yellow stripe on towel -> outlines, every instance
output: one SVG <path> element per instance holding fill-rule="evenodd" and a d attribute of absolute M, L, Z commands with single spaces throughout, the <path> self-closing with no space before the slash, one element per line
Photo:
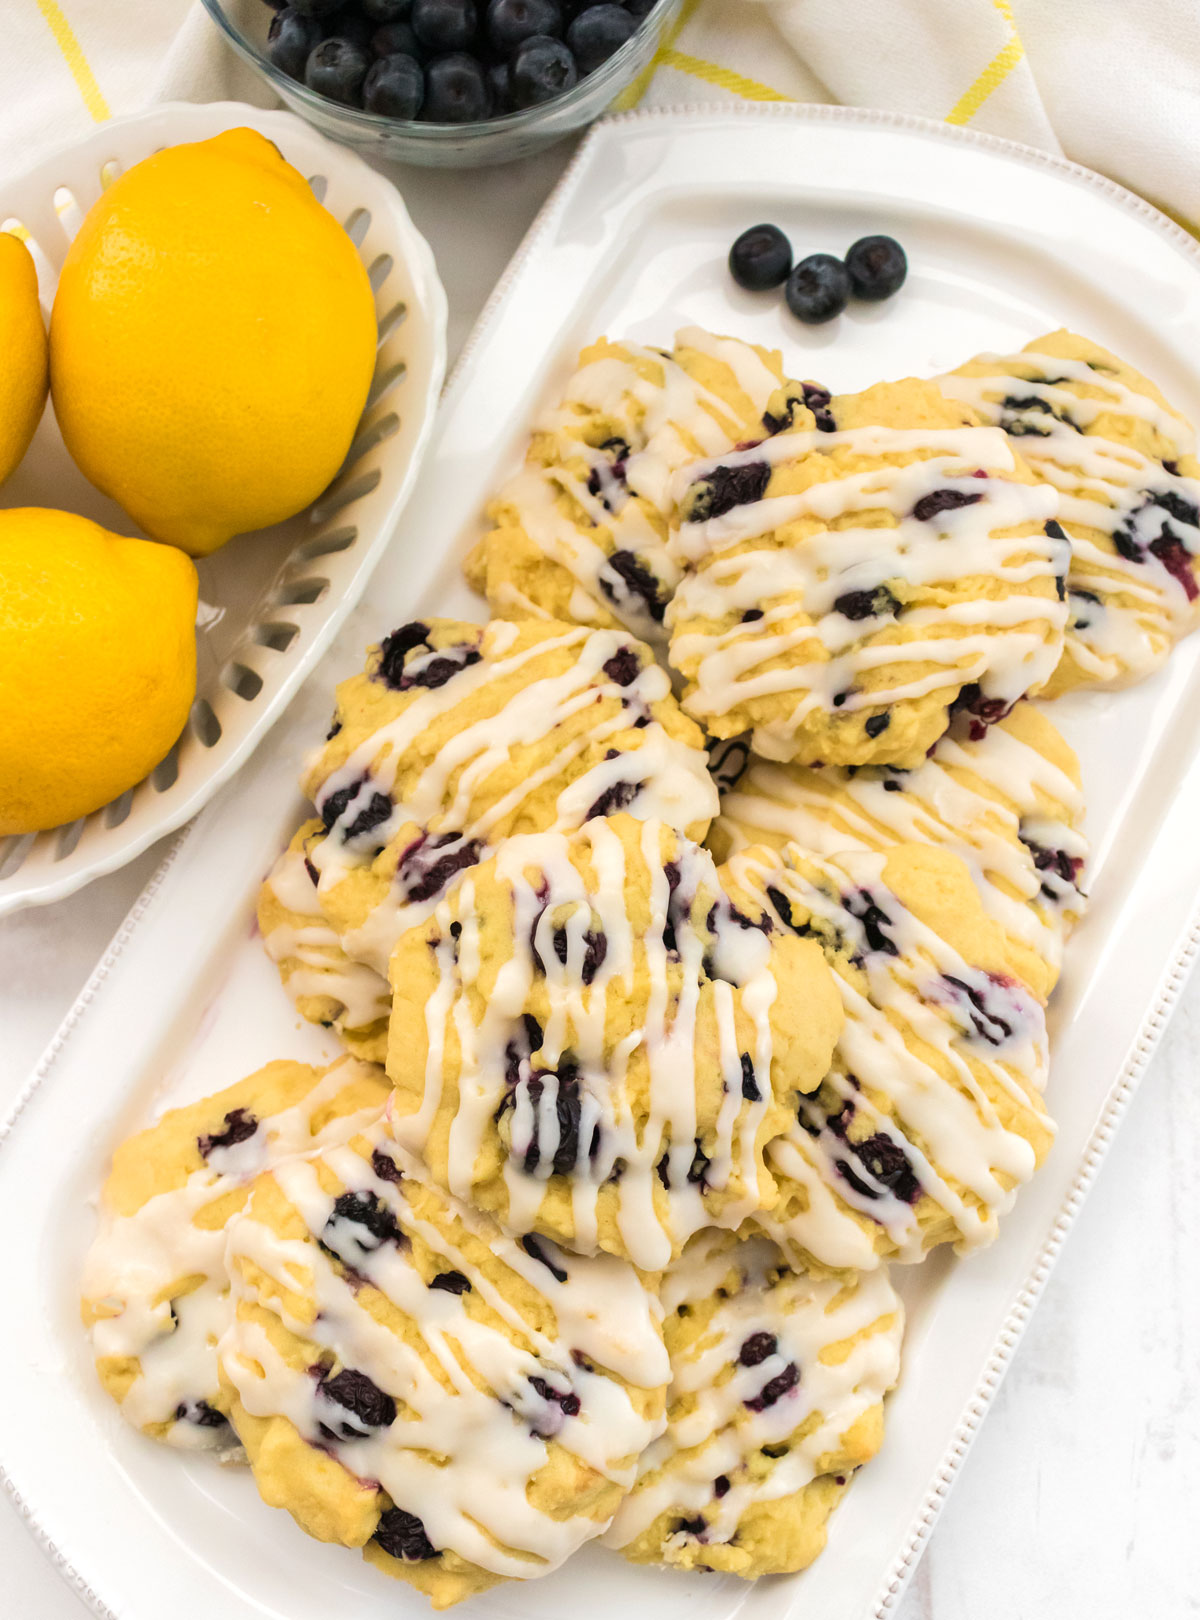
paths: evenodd
<path fill-rule="evenodd" d="M 945 122 L 956 125 L 966 125 L 972 119 L 986 100 L 1003 82 L 1024 57 L 1024 47 L 1016 28 L 1010 0 L 992 0 L 993 6 L 1009 25 L 1010 37 L 946 116 Z"/>
<path fill-rule="evenodd" d="M 661 64 L 725 90 L 745 100 L 786 102 L 794 99 L 771 87 L 732 70 L 693 55 L 668 48 L 660 53 Z"/>
<path fill-rule="evenodd" d="M 110 110 L 96 78 L 69 22 L 56 0 L 37 0 L 38 7 L 74 79 L 88 113 L 98 123 L 110 118 Z"/>

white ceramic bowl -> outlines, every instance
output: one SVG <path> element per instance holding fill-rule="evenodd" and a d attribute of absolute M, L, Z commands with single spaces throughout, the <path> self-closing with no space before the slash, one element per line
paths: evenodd
<path fill-rule="evenodd" d="M 0 226 L 24 226 L 37 263 L 43 304 L 48 310 L 66 249 L 84 213 L 116 175 L 165 145 L 201 140 L 242 124 L 260 130 L 310 181 L 315 193 L 345 226 L 370 274 L 379 320 L 378 361 L 370 396 L 346 463 L 331 486 L 311 507 L 286 523 L 240 538 L 199 562 L 198 691 L 188 725 L 168 755 L 140 784 L 91 815 L 51 831 L 0 839 L 0 912 L 58 899 L 125 863 L 190 818 L 237 769 L 285 707 L 359 597 L 395 529 L 426 447 L 445 370 L 446 302 L 429 246 L 414 228 L 398 191 L 354 154 L 332 143 L 292 114 L 223 104 L 169 104 L 99 126 L 87 139 L 0 187 Z M 89 485 L 70 461 L 49 409 L 25 461 L 0 493 L 0 506 L 55 506 L 80 513 L 121 534 L 141 533 L 121 509 Z"/>

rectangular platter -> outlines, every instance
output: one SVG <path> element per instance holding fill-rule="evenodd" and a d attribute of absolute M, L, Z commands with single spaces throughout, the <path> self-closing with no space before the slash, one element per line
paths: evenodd
<path fill-rule="evenodd" d="M 0 1226 L 8 1234 L 3 1274 L 7 1359 L 0 1385 L 0 1475 L 61 1570 L 100 1615 L 125 1619 L 319 1620 L 347 1612 L 362 1620 L 425 1612 L 424 1600 L 342 1551 L 310 1542 L 258 1500 L 249 1477 L 157 1448 L 127 1428 L 97 1386 L 77 1316 L 77 1277 L 110 1148 L 157 1110 L 227 1084 L 274 1056 L 332 1057 L 333 1039 L 298 1022 L 252 929 L 256 887 L 302 811 L 294 785 L 304 752 L 323 735 L 335 680 L 359 667 L 366 644 L 414 613 L 482 614 L 457 574 L 488 495 L 518 461 L 534 411 L 554 398 L 580 345 L 602 332 L 668 346 L 676 327 L 696 323 L 784 349 L 785 372 L 849 391 L 888 376 L 935 373 L 982 349 L 1010 348 L 1064 323 L 1115 349 L 1155 379 L 1179 410 L 1200 421 L 1200 377 L 1185 357 L 1200 354 L 1200 250 L 1146 204 L 1086 171 L 1004 143 L 901 118 L 824 108 L 629 115 L 600 126 L 584 146 L 498 288 L 452 381 L 418 489 L 368 593 L 317 674 L 245 769 L 185 833 L 136 907 L 31 1080 L 0 1141 Z M 802 1577 L 759 1581 L 636 1570 L 593 1548 L 544 1581 L 500 1587 L 469 1607 L 490 1620 L 596 1620 L 623 1610 L 691 1620 L 880 1619 L 892 1613 L 1184 979 L 1200 932 L 1200 637 L 1192 638 L 1157 676 L 1128 692 L 1078 695 L 1054 705 L 1054 718 L 1081 756 L 1093 853 L 1092 903 L 1051 1006 L 1056 1147 L 989 1249 L 962 1263 L 946 1255 L 896 1273 L 910 1313 L 903 1382 L 889 1403 L 887 1440 L 837 1513 L 826 1554 Z M 913 270 L 894 304 L 857 307 L 830 328 L 801 329 L 777 300 L 739 293 L 723 269 L 729 241 L 757 219 L 777 220 L 802 255 L 885 230 L 905 243 Z"/>

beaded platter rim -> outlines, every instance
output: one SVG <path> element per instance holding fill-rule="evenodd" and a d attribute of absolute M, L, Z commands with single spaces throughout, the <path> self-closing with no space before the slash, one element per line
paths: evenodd
<path fill-rule="evenodd" d="M 1080 1152 L 1079 1169 L 998 1331 L 974 1389 L 966 1401 L 927 1490 L 902 1537 L 863 1620 L 891 1620 L 913 1574 L 1070 1231 L 1170 1019 L 1200 951 L 1200 893 L 1175 938 L 1124 1065 L 1102 1102 L 1095 1126 Z M 1108 178 L 1060 156 L 1018 142 L 900 112 L 798 103 L 708 105 L 694 103 L 629 111 L 602 119 L 581 143 L 490 294 L 448 377 L 442 402 L 457 391 L 472 355 L 499 315 L 515 280 L 559 221 L 597 149 L 626 129 L 654 124 L 688 126 L 703 123 L 788 120 L 903 131 L 1008 158 L 1083 185 L 1147 225 L 1200 268 L 1200 243 L 1148 201 Z M 128 913 L 0 1125 L 0 1152 L 5 1148 L 29 1102 L 50 1075 L 158 896 L 197 824 L 185 825 Z M 54 1537 L 41 1515 L 0 1460 L 0 1484 L 31 1535 L 78 1598 L 103 1620 L 128 1620 L 128 1614 L 113 1610 Z"/>

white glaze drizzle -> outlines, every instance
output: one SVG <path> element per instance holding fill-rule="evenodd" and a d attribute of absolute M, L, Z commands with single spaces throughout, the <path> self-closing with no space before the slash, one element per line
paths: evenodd
<path fill-rule="evenodd" d="M 662 1557 L 668 1563 L 675 1548 L 729 1542 L 749 1507 L 793 1497 L 817 1478 L 819 1459 L 837 1451 L 849 1429 L 884 1398 L 898 1379 L 904 1310 L 883 1269 L 847 1281 L 786 1273 L 781 1252 L 763 1237 L 731 1243 L 726 1233 L 701 1233 L 665 1275 L 660 1296 L 668 1316 L 720 1300 L 700 1339 L 672 1357 L 667 1430 L 642 1456 L 638 1485 L 622 1505 L 605 1539 L 606 1545 L 625 1548 L 666 1512 L 683 1521 L 665 1536 Z M 790 1445 L 762 1478 L 752 1478 L 745 1465 L 761 1458 L 762 1448 L 782 1446 L 808 1421 L 811 1430 Z M 761 1334 L 775 1341 L 773 1353 L 747 1367 L 739 1360 L 742 1347 Z M 847 1355 L 826 1357 L 826 1351 L 863 1333 Z M 772 1401 L 770 1384 L 790 1380 L 795 1367 L 795 1383 Z M 740 1286 L 722 1299 L 733 1270 Z M 721 1496 L 713 1488 L 718 1478 L 726 1484 Z M 683 1528 L 703 1520 L 704 1530 Z"/>
<path fill-rule="evenodd" d="M 268 934 L 265 947 L 276 962 L 294 962 L 286 983 L 291 996 L 333 995 L 349 1008 L 341 1025 L 356 1029 L 387 1013 L 390 998 L 383 976 L 400 933 L 427 918 L 458 874 L 425 900 L 409 898 L 402 872 L 360 925 L 338 936 L 326 921 L 322 900 L 351 870 L 373 860 L 379 847 L 413 824 L 432 838 L 457 834 L 460 842 L 478 844 L 477 859 L 487 858 L 497 826 L 546 821 L 551 828 L 572 829 L 582 824 L 591 808 L 616 794 L 632 815 L 663 820 L 681 830 L 711 820 L 719 806 L 702 749 L 671 736 L 654 714 L 654 706 L 670 700 L 670 680 L 662 667 L 647 661 L 624 686 L 604 671 L 614 656 L 632 656 L 630 638 L 622 631 L 557 626 L 525 648 L 516 648 L 518 626 L 496 620 L 481 632 L 479 661 L 464 667 L 437 689 L 419 691 L 399 715 L 365 738 L 342 765 L 327 775 L 315 793 L 319 805 L 345 790 L 353 793 L 330 834 L 313 842 L 309 858 L 319 878 L 315 890 L 298 852 L 285 853 L 269 880 L 282 904 L 306 918 L 302 927 L 287 920 Z M 399 799 L 395 786 L 402 763 L 421 753 L 422 737 L 449 714 L 462 720 Z M 488 786 L 516 749 L 545 739 L 553 745 L 546 759 L 498 797 Z M 393 796 L 393 810 L 365 847 L 340 835 L 378 792 Z M 482 690 L 516 677 L 521 681 L 500 711 L 473 718 L 470 703 Z M 581 771 L 576 762 L 642 720 L 637 747 L 626 746 Z M 563 650 L 572 660 L 564 671 L 548 675 L 538 667 Z M 561 784 L 548 810 L 533 798 L 549 784 Z M 591 722 L 569 738 L 557 733 L 583 716 Z M 596 699 L 611 700 L 602 714 Z"/>
<path fill-rule="evenodd" d="M 493 1222 L 436 1194 L 446 1213 L 445 1223 L 420 1217 L 405 1195 L 405 1182 L 429 1185 L 418 1163 L 396 1148 L 382 1122 L 358 1142 L 321 1156 L 342 1187 L 383 1204 L 401 1235 L 399 1243 L 337 1216 L 311 1160 L 293 1160 L 274 1171 L 274 1179 L 312 1236 L 288 1240 L 256 1217 L 254 1203 L 229 1225 L 228 1262 L 237 1299 L 262 1303 L 292 1331 L 345 1368 L 361 1372 L 396 1402 L 395 1421 L 344 1440 L 329 1425 L 344 1417 L 306 1368 L 289 1366 L 258 1325 L 239 1312 L 221 1340 L 221 1362 L 247 1411 L 259 1417 L 285 1416 L 300 1434 L 365 1482 L 377 1482 L 397 1506 L 419 1518 L 431 1543 L 499 1576 L 525 1578 L 546 1573 L 606 1526 L 604 1519 L 542 1511 L 528 1500 L 528 1486 L 551 1458 L 550 1441 L 618 1486 L 632 1484 L 637 1456 L 662 1428 L 662 1420 L 640 1414 L 626 1384 L 651 1393 L 665 1384 L 669 1369 L 659 1330 L 660 1310 L 630 1265 L 610 1257 L 569 1256 L 543 1239 L 541 1260 L 498 1232 Z M 540 1331 L 507 1296 L 512 1287 L 491 1279 L 446 1229 L 455 1220 L 479 1240 L 492 1258 L 535 1290 L 553 1312 L 554 1330 Z M 428 1286 L 412 1262 L 410 1244 L 417 1237 L 471 1286 L 462 1294 Z M 419 1347 L 382 1324 L 362 1305 L 363 1280 L 381 1292 L 415 1330 Z M 247 1263 L 287 1291 L 304 1293 L 316 1314 L 293 1320 L 281 1294 L 248 1281 Z M 370 1157 L 377 1147 L 396 1163 L 400 1184 L 376 1174 Z M 467 1307 L 472 1297 L 485 1301 L 503 1325 L 478 1319 Z M 316 1240 L 342 1257 L 354 1275 L 343 1273 Z M 533 1377 L 550 1386 L 550 1397 L 534 1388 Z M 574 1413 L 553 1396 L 576 1398 Z"/>
<path fill-rule="evenodd" d="M 936 379 L 941 392 L 970 404 L 982 417 L 1016 433 L 1022 458 L 1059 494 L 1059 519 L 1072 541 L 1073 557 L 1067 585 L 1073 594 L 1067 633 L 1072 656 L 1091 684 L 1122 683 L 1148 674 L 1163 661 L 1173 640 L 1194 628 L 1200 616 L 1200 595 L 1192 594 L 1150 548 L 1167 526 L 1185 550 L 1180 563 L 1195 578 L 1200 529 L 1180 517 L 1181 508 L 1200 505 L 1200 481 L 1176 473 L 1132 447 L 1091 431 L 1101 415 L 1115 415 L 1146 424 L 1174 447 L 1167 460 L 1195 453 L 1195 439 L 1189 424 L 1144 393 L 1083 361 L 1030 350 L 1007 356 L 979 355 L 990 371 L 977 377 L 953 373 Z M 1121 556 L 1113 539 L 1121 530 L 1138 556 Z M 1064 384 L 1075 383 L 1101 391 L 1102 399 L 1083 397 Z M 1004 398 L 1038 401 L 1046 407 L 1005 408 Z M 1171 512 L 1147 497 L 1164 497 L 1176 507 Z M 1116 593 L 1133 599 L 1129 604 L 1113 600 Z M 1100 542 L 1084 530 L 1099 531 Z"/>
<path fill-rule="evenodd" d="M 751 448 L 685 468 L 673 479 L 672 497 L 685 508 L 688 492 L 722 469 L 774 466 L 842 448 L 865 457 L 925 452 L 922 459 L 904 464 L 889 463 L 814 484 L 802 492 L 748 501 L 708 520 L 681 520 L 671 534 L 671 553 L 688 570 L 667 612 L 672 664 L 696 670 L 684 706 L 699 719 L 722 717 L 747 700 L 784 692 L 794 699 L 786 715 L 756 728 L 756 747 L 769 757 L 789 758 L 798 727 L 813 711 L 848 712 L 978 683 L 985 697 L 1010 703 L 1048 678 L 1059 656 L 1066 604 L 1021 588 L 1066 571 L 1065 544 L 1040 532 L 1020 539 L 1000 537 L 997 531 L 1054 518 L 1058 496 L 1046 486 L 1013 481 L 1014 456 L 1003 434 L 994 428 L 906 430 L 870 426 L 831 433 L 788 431 Z M 969 575 L 1001 581 L 1003 595 L 850 620 L 833 605 L 844 596 L 901 581 L 918 588 L 955 585 Z M 823 523 L 870 509 L 888 511 L 896 527 L 823 528 L 789 546 L 731 551 L 805 517 Z M 919 520 L 912 513 L 921 499 L 943 489 L 971 497 L 973 503 Z M 882 644 L 870 638 L 896 623 L 919 633 L 911 640 Z M 855 690 L 857 675 L 886 668 L 892 678 L 874 691 Z M 935 672 L 919 678 L 905 675 L 906 664 L 932 662 Z M 800 609 L 814 622 L 795 628 L 785 622 Z M 949 625 L 957 627 L 952 635 L 919 634 Z M 761 615 L 748 622 L 741 616 L 751 608 Z"/>
<path fill-rule="evenodd" d="M 735 856 L 726 866 L 732 881 L 772 907 L 765 891 L 773 886 L 840 934 L 861 961 L 867 984 L 863 991 L 832 966 L 847 1018 L 824 1087 L 897 1154 L 914 1196 L 903 1197 L 853 1152 L 817 1098 L 800 1098 L 797 1125 L 767 1148 L 767 1162 L 786 1194 L 801 1189 L 809 1206 L 782 1219 L 760 1214 L 755 1222 L 793 1254 L 799 1251 L 823 1267 L 868 1269 L 878 1263 L 876 1236 L 896 1259 L 917 1262 L 926 1250 L 917 1210 L 918 1197 L 930 1199 L 953 1223 L 960 1252 L 989 1243 L 1016 1195 L 1004 1180 L 1020 1185 L 1035 1169 L 1035 1151 L 1024 1135 L 1004 1123 L 993 1093 L 1022 1113 L 1037 1109 L 1049 1065 L 1043 1008 L 1023 985 L 979 970 L 903 905 L 884 883 L 885 854 L 870 852 L 816 858 L 791 845 L 778 854 L 759 847 Z M 860 916 L 846 906 L 847 896 L 861 910 L 864 897 L 880 908 L 896 954 L 872 948 Z M 910 1048 L 905 1031 L 937 1054 L 950 1079 Z M 1054 1124 L 1040 1111 L 1037 1120 L 1049 1134 Z M 884 1097 L 890 1107 L 876 1106 L 867 1091 Z M 846 1216 L 849 1209 L 865 1219 L 865 1225 Z"/>
<path fill-rule="evenodd" d="M 82 1289 L 85 1300 L 108 1313 L 97 1318 L 89 1332 L 96 1359 L 136 1357 L 140 1368 L 120 1406 L 123 1416 L 137 1427 L 169 1422 L 165 1442 L 186 1449 L 229 1449 L 233 1443 L 229 1428 L 174 1419 L 178 1409 L 203 1401 L 211 1405 L 218 1397 L 216 1345 L 230 1318 L 224 1227 L 208 1229 L 196 1225 L 196 1215 L 292 1155 L 319 1150 L 351 1137 L 379 1116 L 381 1104 L 333 1118 L 317 1133 L 312 1130 L 313 1117 L 364 1070 L 354 1059 L 344 1058 L 329 1068 L 295 1106 L 259 1120 L 256 1132 L 238 1145 L 217 1149 L 179 1188 L 150 1197 L 133 1215 L 122 1215 L 103 1202 L 98 1230 L 85 1262 Z M 173 1300 L 174 1291 L 188 1278 L 199 1284 Z"/>
<path fill-rule="evenodd" d="M 663 826 L 649 821 L 640 828 L 641 855 L 651 875 L 651 926 L 635 941 L 628 923 L 625 850 L 611 822 L 593 819 L 575 837 L 588 851 L 596 876 L 588 885 L 572 861 L 567 837 L 556 833 L 510 838 L 496 857 L 496 875 L 513 897 L 512 954 L 499 970 L 477 1024 L 471 1008 L 471 990 L 481 966 L 473 875 L 435 913 L 441 939 L 434 949 L 440 977 L 426 1010 L 428 1054 L 420 1109 L 395 1119 L 396 1137 L 420 1154 L 443 1100 L 444 1030 L 453 1023 L 462 1056 L 458 1106 L 450 1125 L 448 1182 L 456 1196 L 470 1198 L 482 1147 L 506 1098 L 512 1097 L 511 1152 L 504 1163 L 508 1230 L 533 1230 L 561 1140 L 555 1106 L 563 1058 L 577 1066 L 578 1142 L 569 1174 L 576 1249 L 586 1252 L 597 1243 L 599 1194 L 616 1171 L 617 1222 L 625 1252 L 643 1268 L 659 1268 L 692 1233 L 715 1219 L 705 1188 L 723 1193 L 740 1182 L 742 1191 L 720 1210 L 720 1224 L 735 1226 L 759 1204 L 756 1132 L 771 1095 L 772 1051 L 771 1010 L 777 991 L 767 939 L 756 929 L 733 925 L 708 852 L 679 840 L 674 862 L 680 873 L 674 904 L 662 858 Z M 536 1060 L 514 1091 L 507 1076 L 509 1046 L 525 1015 L 536 977 L 535 944 L 552 1007 Z M 702 1180 L 689 1179 L 697 1149 L 697 1091 L 719 1079 L 726 1095 Z M 648 1002 L 624 1040 L 606 1050 L 606 1016 L 611 995 L 633 997 L 644 984 Z M 718 1027 L 719 1078 L 698 1063 L 694 1023 L 705 983 Z M 631 1057 L 640 1049 L 648 1066 L 650 1096 L 645 1118 L 633 1112 L 625 1081 Z M 748 1055 L 758 1080 L 759 1100 L 743 1098 L 743 1064 L 736 1024 L 738 1007 L 756 1032 Z M 686 909 L 699 890 L 718 908 L 718 941 L 697 931 Z M 582 979 L 590 932 L 604 934 L 604 955 L 586 986 Z M 674 990 L 664 928 L 671 915 L 679 969 Z M 665 1218 L 653 1203 L 665 1172 L 669 1188 Z M 566 929 L 566 962 L 560 961 L 553 936 L 556 925 Z M 528 1075 L 537 1068 L 541 1098 L 531 1097 Z M 720 978 L 710 978 L 703 964 L 710 951 Z M 450 924 L 460 925 L 456 959 Z M 525 1169 L 534 1142 L 537 1163 Z"/>
<path fill-rule="evenodd" d="M 948 848 L 966 860 L 984 904 L 1010 937 L 1033 948 L 1057 976 L 1066 929 L 1084 913 L 1082 867 L 1089 849 L 1079 826 L 1084 810 L 1082 793 L 1068 773 L 1001 721 L 977 737 L 951 730 L 942 737 L 925 763 L 912 771 L 894 772 L 885 767 L 816 769 L 767 763 L 754 758 L 733 790 L 724 795 L 717 828 L 730 854 L 766 839 L 776 844 L 790 841 L 818 855 L 833 856 L 843 851 L 881 850 L 910 841 Z M 1070 883 L 1044 857 L 1058 852 L 1078 866 Z M 982 792 L 968 777 L 985 784 L 993 793 Z"/>

